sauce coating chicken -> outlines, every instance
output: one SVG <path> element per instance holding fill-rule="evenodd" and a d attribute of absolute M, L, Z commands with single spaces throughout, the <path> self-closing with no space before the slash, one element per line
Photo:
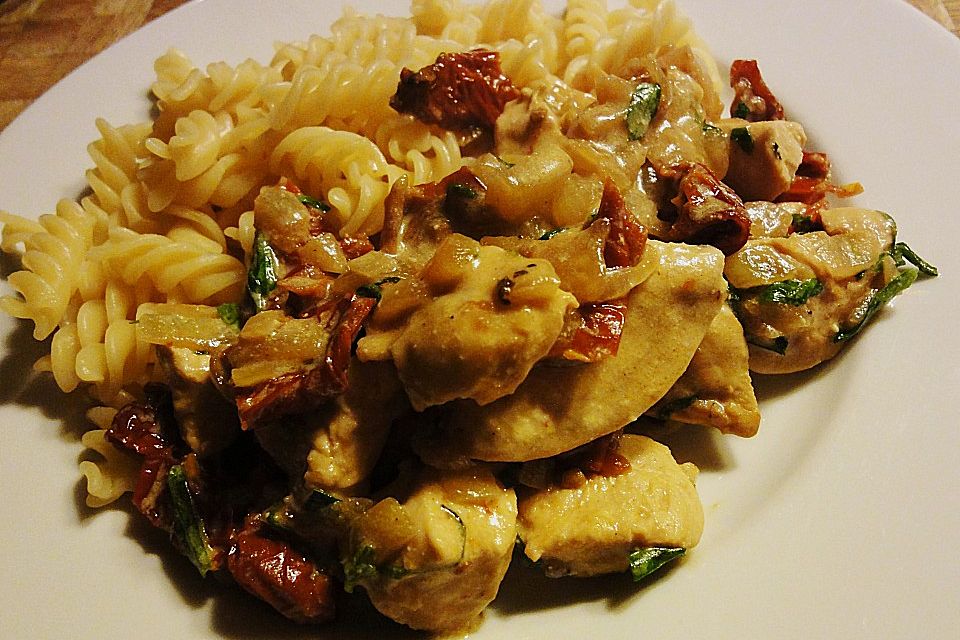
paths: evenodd
<path fill-rule="evenodd" d="M 347 574 L 363 587 L 376 608 L 392 619 L 416 629 L 450 633 L 467 628 L 494 598 L 509 564 L 516 536 L 517 505 L 514 490 L 503 488 L 488 467 L 473 467 L 460 471 L 422 470 L 411 480 L 401 482 L 396 498 L 387 498 L 375 505 L 352 524 L 349 544 L 341 551 Z"/>
<path fill-rule="evenodd" d="M 541 562 L 547 575 L 555 577 L 570 575 L 583 577 L 625 571 L 629 568 L 629 556 L 632 550 L 651 546 L 690 549 L 699 542 L 703 529 L 703 511 L 695 486 L 698 470 L 690 462 L 679 466 L 666 447 L 644 436 L 627 434 L 620 439 L 617 453 L 629 463 L 629 471 L 613 476 L 595 475 L 577 487 L 552 486 L 541 490 L 521 489 L 518 499 L 518 526 L 526 557 L 535 562 Z"/>
<path fill-rule="evenodd" d="M 722 277 L 722 254 L 715 248 L 650 242 L 647 248 L 659 258 L 658 268 L 626 297 L 627 317 L 617 356 L 577 367 L 535 367 L 514 393 L 484 407 L 468 401 L 451 402 L 436 429 L 425 434 L 419 444 L 419 453 L 434 464 L 447 465 L 458 460 L 523 461 L 556 455 L 613 432 L 636 419 L 664 395 L 685 370 L 726 296 L 726 284 Z"/>

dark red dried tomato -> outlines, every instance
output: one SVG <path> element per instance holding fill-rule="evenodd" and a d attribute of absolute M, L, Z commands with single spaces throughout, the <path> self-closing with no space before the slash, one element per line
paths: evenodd
<path fill-rule="evenodd" d="M 752 122 L 784 119 L 784 111 L 780 103 L 763 79 L 758 66 L 756 60 L 736 60 L 731 64 L 730 75 L 730 86 L 734 89 L 735 95 L 730 108 L 731 116 L 741 118 Z"/>
<path fill-rule="evenodd" d="M 477 127 L 492 131 L 496 121 L 507 103 L 519 97 L 519 91 L 501 71 L 498 52 L 479 49 L 461 53 L 446 53 L 439 55 L 435 63 L 415 72 L 406 68 L 402 69 L 396 94 L 390 99 L 390 106 L 400 113 L 408 113 L 428 124 L 435 124 L 450 130 L 463 130 Z"/>
<path fill-rule="evenodd" d="M 353 344 L 365 321 L 376 305 L 374 298 L 355 297 L 343 304 L 343 309 L 334 315 L 335 321 L 324 359 L 312 368 L 290 373 L 270 380 L 258 386 L 237 393 L 236 401 L 242 429 L 247 430 L 255 427 L 258 421 L 307 410 L 344 391 L 347 386 L 347 374 L 351 359 Z"/>
<path fill-rule="evenodd" d="M 236 536 L 227 560 L 228 570 L 241 587 L 265 601 L 286 617 L 299 623 L 321 623 L 331 621 L 335 615 L 334 584 L 330 576 L 320 571 L 316 565 L 285 542 L 269 538 L 261 533 L 261 526 L 257 518 L 249 517 L 243 528 Z"/>
<path fill-rule="evenodd" d="M 734 191 L 722 182 L 703 164 L 692 163 L 676 168 L 680 179 L 678 196 L 672 200 L 678 214 L 666 237 L 669 241 L 711 245 L 719 249 L 726 255 L 731 255 L 740 249 L 749 238 L 750 220 L 743 203 Z"/>
<path fill-rule="evenodd" d="M 173 411 L 172 399 L 169 388 L 152 382 L 145 387 L 146 402 L 142 403 L 136 402 L 126 405 L 119 410 L 105 433 L 105 438 L 117 447 L 142 456 L 141 468 L 132 496 L 133 505 L 155 526 L 169 530 L 169 518 L 162 498 L 166 490 L 166 476 L 170 468 L 179 461 L 186 449 L 180 437 Z"/>
<path fill-rule="evenodd" d="M 617 354 L 625 322 L 626 305 L 617 301 L 595 304 L 588 304 L 580 307 L 571 314 L 568 321 L 573 326 L 568 330 L 566 326 L 560 337 L 551 350 L 548 356 L 584 362 L 595 362 L 607 356 L 613 356 Z"/>
<path fill-rule="evenodd" d="M 828 193 L 841 197 L 852 197 L 862 192 L 862 187 L 857 183 L 846 185 L 837 185 L 831 182 L 830 178 L 831 162 L 825 153 L 804 151 L 801 163 L 789 188 L 777 198 L 777 202 L 799 202 L 811 205 L 822 204 Z"/>
<path fill-rule="evenodd" d="M 597 217 L 608 219 L 611 223 L 611 230 L 607 238 L 604 248 L 604 258 L 606 266 L 611 268 L 633 266 L 640 262 L 647 240 L 647 233 L 643 226 L 639 224 L 627 210 L 622 196 L 615 184 L 608 179 L 605 183 Z"/>

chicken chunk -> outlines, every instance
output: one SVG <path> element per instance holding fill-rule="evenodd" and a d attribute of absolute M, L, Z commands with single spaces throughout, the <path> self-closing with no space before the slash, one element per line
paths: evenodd
<path fill-rule="evenodd" d="M 686 371 L 663 398 L 650 410 L 649 415 L 689 423 L 714 427 L 722 432 L 747 437 L 755 435 L 760 425 L 760 413 L 748 369 L 748 348 L 741 325 L 729 305 L 723 305 L 715 318 Z"/>
<path fill-rule="evenodd" d="M 494 598 L 510 561 L 516 536 L 517 505 L 514 491 L 500 486 L 488 467 L 474 467 L 462 471 L 444 472 L 424 470 L 407 486 L 397 492 L 398 498 L 387 498 L 376 504 L 352 523 L 348 543 L 341 553 L 348 585 L 361 584 L 376 608 L 391 619 L 414 628 L 438 632 L 453 632 L 467 628 Z"/>
<path fill-rule="evenodd" d="M 566 312 L 578 305 L 576 298 L 559 287 L 559 278 L 547 260 L 524 257 L 494 246 L 482 247 L 475 241 L 455 233 L 441 244 L 434 256 L 417 277 L 432 294 L 403 319 L 388 318 L 384 309 L 391 309 L 390 287 L 384 287 L 383 307 L 374 313 L 365 338 L 358 344 L 358 357 L 367 360 L 392 359 L 414 408 L 420 410 L 458 398 L 468 398 L 479 404 L 487 404 L 514 391 L 537 361 L 547 354 L 560 333 Z"/>
<path fill-rule="evenodd" d="M 191 449 L 201 457 L 221 451 L 231 443 L 239 431 L 239 423 L 231 406 L 213 385 L 210 375 L 210 355 L 196 352 L 186 347 L 157 347 L 157 358 L 167 384 L 171 389 L 174 410 L 182 437 Z"/>
<path fill-rule="evenodd" d="M 786 373 L 807 369 L 835 356 L 845 343 L 837 338 L 843 328 L 856 324 L 865 309 L 865 303 L 894 277 L 896 269 L 889 257 L 881 259 L 893 244 L 896 229 L 892 219 L 883 212 L 852 208 L 824 210 L 821 215 L 823 230 L 777 238 L 759 238 L 752 240 L 739 252 L 728 258 L 725 273 L 732 287 L 738 291 L 733 307 L 743 325 L 750 348 L 750 369 L 762 373 Z M 786 296 L 789 287 L 797 288 L 797 292 Z"/>
<path fill-rule="evenodd" d="M 514 393 L 486 406 L 460 400 L 451 404 L 435 429 L 422 434 L 416 445 L 420 454 L 436 465 L 449 465 L 465 459 L 496 461 L 524 461 L 556 455 L 618 430 L 641 415 L 667 392 L 687 367 L 726 297 L 727 284 L 722 277 L 723 256 L 717 248 L 649 242 L 660 257 L 657 269 L 628 295 L 626 318 L 617 356 L 578 366 L 535 367 Z"/>
<path fill-rule="evenodd" d="M 734 120 L 725 122 L 723 127 L 731 137 L 729 164 L 724 181 L 732 187 L 743 200 L 773 200 L 789 188 L 803 157 L 803 147 L 806 142 L 806 135 L 800 123 L 782 120 L 749 123 Z"/>
<path fill-rule="evenodd" d="M 354 360 L 348 370 L 348 383 L 344 393 L 331 398 L 314 410 L 302 415 L 290 416 L 259 427 L 255 432 L 261 445 L 281 468 L 298 483 L 301 477 L 306 488 L 320 490 L 332 495 L 354 495 L 368 477 L 382 451 L 391 424 L 408 406 L 394 368 L 387 363 L 364 363 Z"/>
<path fill-rule="evenodd" d="M 653 546 L 686 549 L 694 547 L 699 541 L 703 530 L 704 514 L 695 486 L 698 471 L 692 463 L 678 464 L 666 447 L 644 436 L 627 434 L 621 438 L 617 452 L 631 465 L 628 472 L 612 476 L 595 475 L 578 487 L 553 486 L 540 490 L 521 490 L 518 499 L 518 531 L 529 560 L 541 562 L 547 574 L 554 577 L 567 575 L 587 576 L 626 571 L 629 567 L 629 555 L 634 549 Z"/>
<path fill-rule="evenodd" d="M 349 493 L 368 477 L 381 453 L 391 424 L 408 406 L 395 371 L 388 363 L 363 363 L 355 361 L 350 367 L 348 387 L 345 393 L 332 399 L 329 405 L 315 414 L 311 422 L 318 426 L 313 437 L 311 450 L 307 457 L 307 467 L 304 478 L 307 487 L 334 494 Z"/>

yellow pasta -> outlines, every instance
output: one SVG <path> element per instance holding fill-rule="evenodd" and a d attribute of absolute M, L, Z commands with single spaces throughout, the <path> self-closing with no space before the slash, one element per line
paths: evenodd
<path fill-rule="evenodd" d="M 140 464 L 135 458 L 113 446 L 105 437 L 105 430 L 101 428 L 88 431 L 82 436 L 81 442 L 92 454 L 93 460 L 85 460 L 79 463 L 79 470 L 86 480 L 87 493 L 86 506 L 97 508 L 114 502 L 125 493 L 133 490 L 139 470 Z M 107 415 L 111 418 L 117 411 L 104 407 L 99 407 L 91 410 L 92 416 L 91 421 L 109 426 Z"/>

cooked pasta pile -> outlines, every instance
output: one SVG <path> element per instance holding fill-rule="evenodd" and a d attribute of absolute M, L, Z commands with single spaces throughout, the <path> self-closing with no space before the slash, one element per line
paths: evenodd
<path fill-rule="evenodd" d="M 637 0 L 610 10 L 604 0 L 570 0 L 560 17 L 545 11 L 538 0 L 413 0 L 409 19 L 344 13 L 327 34 L 277 45 L 272 61 L 215 62 L 201 69 L 175 49 L 156 59 L 155 120 L 117 126 L 98 119 L 100 139 L 90 144 L 89 194 L 37 219 L 1 212 L 3 252 L 20 255 L 23 269 L 8 277 L 15 294 L 0 301 L 5 313 L 34 322 L 34 338 L 50 341 L 50 354 L 37 363 L 67 393 L 83 388 L 97 401 L 83 443 L 92 453 L 81 465 L 91 506 L 104 506 L 130 491 L 150 521 L 166 528 L 203 572 L 228 567 L 239 583 L 296 620 L 329 618 L 325 583 L 310 583 L 314 609 L 293 595 L 279 604 L 245 552 L 282 544 L 260 530 L 272 526 L 300 541 L 318 499 L 346 531 L 337 542 L 341 563 L 328 573 L 349 588 L 360 585 L 383 613 L 413 627 L 444 631 L 466 623 L 439 594 L 481 593 L 464 611 L 475 616 L 493 598 L 519 531 L 525 553 L 553 575 L 589 575 L 632 569 L 639 578 L 698 542 L 703 516 L 694 486 L 696 470 L 644 435 L 638 417 L 704 425 L 744 437 L 755 434 L 760 420 L 747 369 L 785 373 L 829 359 L 885 301 L 909 285 L 916 272 L 897 270 L 904 254 L 890 218 L 878 212 L 832 206 L 828 198 L 854 196 L 857 185 L 832 185 L 826 156 L 808 150 L 802 126 L 785 120 L 774 97 L 748 64 L 731 73 L 738 101 L 728 119 L 721 113 L 719 72 L 690 23 L 669 0 Z M 288 482 L 281 507 L 251 513 L 217 555 L 218 522 L 185 524 L 178 509 L 210 500 L 196 486 L 220 486 L 199 468 L 241 445 L 271 460 Z M 413 91 L 450 67 L 480 64 L 481 52 L 495 52 L 504 97 L 490 120 L 451 125 L 451 114 L 401 104 L 404 84 Z M 601 543 L 560 520 L 570 506 L 564 490 L 586 503 L 616 494 L 618 507 L 644 512 L 631 540 Z M 168 436 L 156 394 L 158 380 L 170 388 L 180 436 Z M 210 408 L 230 413 L 226 431 L 213 433 L 202 414 Z M 400 489 L 376 477 L 403 455 Z M 472 344 L 455 328 L 469 322 L 490 341 Z M 313 536 L 297 561 L 309 568 L 321 544 Z M 484 533 L 484 511 L 496 511 L 503 529 Z M 416 604 L 418 593 L 440 598 L 432 615 Z M 468 559 L 486 578 L 453 569 Z M 602 505 L 582 517 L 617 518 Z M 167 473 L 167 485 L 143 485 Z"/>

